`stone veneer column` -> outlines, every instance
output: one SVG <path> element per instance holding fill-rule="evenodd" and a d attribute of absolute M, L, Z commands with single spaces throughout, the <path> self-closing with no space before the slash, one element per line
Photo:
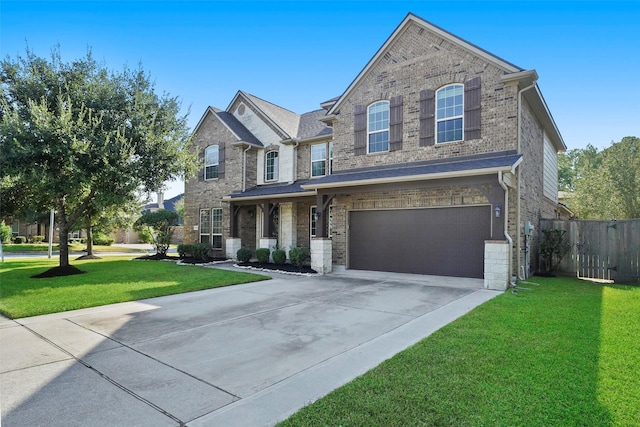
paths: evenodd
<path fill-rule="evenodd" d="M 484 288 L 495 290 L 506 290 L 509 283 L 509 245 L 508 241 L 496 240 L 485 240 L 484 261 Z"/>
<path fill-rule="evenodd" d="M 242 248 L 241 243 L 241 239 L 239 238 L 228 238 L 227 240 L 226 238 L 225 249 L 225 256 L 230 259 L 237 260 L 237 251 Z"/>
<path fill-rule="evenodd" d="M 293 247 L 297 246 L 297 211 L 293 202 L 280 204 L 280 222 L 281 226 L 280 231 L 280 248 L 286 251 L 288 258 L 288 250 Z"/>
<path fill-rule="evenodd" d="M 332 240 L 329 238 L 312 238 L 310 243 L 311 259 L 311 268 L 321 274 L 331 273 L 332 269 Z"/>

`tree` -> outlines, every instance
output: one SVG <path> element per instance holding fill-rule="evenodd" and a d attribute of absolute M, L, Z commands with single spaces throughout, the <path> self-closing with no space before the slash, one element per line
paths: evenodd
<path fill-rule="evenodd" d="M 174 227 L 178 224 L 179 216 L 176 212 L 162 209 L 157 211 L 145 213 L 135 222 L 134 227 L 137 230 L 145 230 L 153 236 L 153 242 L 158 256 L 162 257 L 166 256 L 173 235 Z"/>
<path fill-rule="evenodd" d="M 579 150 L 575 152 L 572 181 L 574 196 L 572 200 L 572 207 L 580 217 L 590 219 L 611 219 L 640 218 L 640 139 L 636 137 L 625 137 L 620 141 L 599 152 L 594 147 L 589 146 L 584 150 Z"/>
<path fill-rule="evenodd" d="M 3 59 L 0 69 L 1 87 L 0 110 L 0 168 L 3 180 L 8 179 L 17 188 L 24 188 L 29 196 L 28 204 L 46 209 L 55 208 L 60 235 L 60 268 L 69 267 L 67 234 L 93 211 L 99 212 L 128 201 L 137 190 L 152 192 L 159 190 L 165 181 L 193 173 L 196 164 L 190 151 L 186 116 L 179 116 L 180 102 L 167 94 L 157 95 L 148 75 L 140 68 L 134 71 L 127 68 L 120 72 L 112 72 L 95 61 L 90 52 L 84 58 L 68 63 L 62 62 L 59 48 L 54 48 L 50 60 L 37 57 L 27 49 L 25 57 Z"/>

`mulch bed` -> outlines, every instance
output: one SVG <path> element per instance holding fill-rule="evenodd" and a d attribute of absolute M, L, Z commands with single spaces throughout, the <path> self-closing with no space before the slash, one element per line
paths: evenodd
<path fill-rule="evenodd" d="M 305 266 L 301 269 L 291 264 L 278 264 L 270 263 L 248 262 L 237 263 L 238 266 L 243 267 L 249 267 L 258 269 L 278 271 L 293 273 L 313 274 L 317 274 L 317 271 L 313 270 L 309 266 Z"/>
<path fill-rule="evenodd" d="M 85 273 L 85 272 L 73 266 L 69 265 L 68 266 L 60 267 L 60 266 L 49 269 L 44 272 L 37 275 L 31 276 L 31 278 L 46 278 L 66 276 Z"/>
<path fill-rule="evenodd" d="M 135 258 L 137 260 L 160 260 L 179 261 L 184 264 L 205 264 L 218 261 L 227 261 L 227 258 L 211 257 L 205 260 L 198 258 L 194 258 L 190 257 L 180 258 L 179 256 L 165 255 L 156 254 L 150 255 L 146 255 Z"/>

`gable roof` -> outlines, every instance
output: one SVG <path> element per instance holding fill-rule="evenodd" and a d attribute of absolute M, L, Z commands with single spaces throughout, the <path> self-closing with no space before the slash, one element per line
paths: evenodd
<path fill-rule="evenodd" d="M 227 112 L 231 109 L 234 103 L 240 98 L 250 105 L 262 115 L 265 120 L 269 122 L 280 131 L 284 139 L 295 137 L 297 135 L 299 122 L 300 118 L 298 114 L 272 103 L 255 96 L 242 91 L 238 91 L 227 108 Z"/>
<path fill-rule="evenodd" d="M 468 51 L 477 56 L 481 57 L 491 63 L 509 73 L 523 71 L 523 69 L 457 36 L 411 13 L 407 15 L 367 64 L 356 77 L 345 91 L 333 105 L 327 113 L 327 115 L 333 114 L 339 107 L 343 101 L 356 86 L 360 81 L 374 65 L 387 49 L 399 36 L 408 25 L 414 23 L 434 33 L 452 43 Z"/>
<path fill-rule="evenodd" d="M 242 141 L 257 146 L 262 147 L 263 145 L 248 129 L 231 114 L 225 111 L 209 106 L 194 129 L 192 133 L 195 133 L 204 122 L 205 118 L 210 114 L 221 122 L 233 135 L 238 141 Z"/>

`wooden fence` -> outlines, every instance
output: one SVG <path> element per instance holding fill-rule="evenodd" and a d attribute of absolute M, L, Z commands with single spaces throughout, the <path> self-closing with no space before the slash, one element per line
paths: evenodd
<path fill-rule="evenodd" d="M 554 228 L 565 230 L 572 250 L 565 257 L 558 268 L 558 272 L 574 275 L 578 277 L 608 280 L 612 280 L 617 283 L 640 283 L 640 219 L 609 221 L 585 220 L 543 220 L 540 225 L 540 239 L 543 239 L 542 230 Z"/>

